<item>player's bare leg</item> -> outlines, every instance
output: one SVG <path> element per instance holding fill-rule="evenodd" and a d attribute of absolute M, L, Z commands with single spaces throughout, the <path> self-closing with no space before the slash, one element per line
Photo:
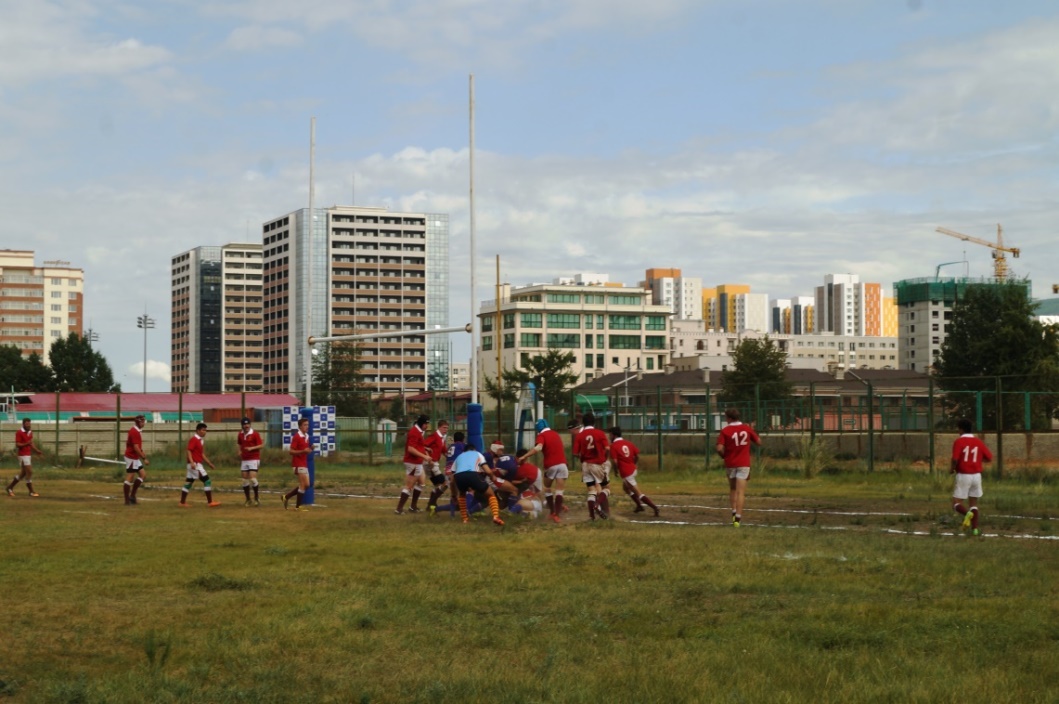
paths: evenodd
<path fill-rule="evenodd" d="M 733 525 L 738 526 L 741 522 L 745 497 L 745 493 L 746 479 L 729 478 L 730 490 L 730 504 L 732 515 Z"/>

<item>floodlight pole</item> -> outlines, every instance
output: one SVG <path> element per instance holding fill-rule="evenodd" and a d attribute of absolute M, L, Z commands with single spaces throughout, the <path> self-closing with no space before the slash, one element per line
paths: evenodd
<path fill-rule="evenodd" d="M 143 369 L 143 393 L 146 394 L 147 358 L 147 330 L 154 328 L 156 321 L 148 316 L 145 311 L 145 315 L 137 317 L 137 327 L 143 329 L 144 333 L 144 346 Z"/>

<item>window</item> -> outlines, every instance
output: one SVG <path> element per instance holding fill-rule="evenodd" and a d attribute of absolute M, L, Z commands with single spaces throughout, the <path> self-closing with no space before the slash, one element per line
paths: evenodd
<path fill-rule="evenodd" d="M 51 311 L 56 312 L 61 312 L 63 308 L 62 304 L 51 304 Z"/>
<path fill-rule="evenodd" d="M 51 294 L 51 298 L 61 298 L 62 296 L 62 292 L 60 291 L 52 291 Z"/>
<path fill-rule="evenodd" d="M 596 368 L 603 368 L 605 364 L 605 354 L 596 354 Z"/>
<path fill-rule="evenodd" d="M 635 315 L 610 315 L 610 328 L 624 330 L 641 330 L 641 316 Z"/>
<path fill-rule="evenodd" d="M 585 335 L 585 345 L 584 345 L 586 349 L 593 349 L 593 335 Z"/>
<path fill-rule="evenodd" d="M 611 295 L 608 302 L 612 305 L 640 305 L 642 299 L 638 296 L 626 295 Z"/>
<path fill-rule="evenodd" d="M 604 349 L 604 335 L 596 335 L 596 349 Z"/>
<path fill-rule="evenodd" d="M 584 358 L 584 368 L 592 368 L 593 359 L 593 355 L 587 354 Z"/>
<path fill-rule="evenodd" d="M 665 316 L 648 315 L 646 318 L 645 330 L 665 330 L 666 328 L 665 322 L 666 322 Z"/>
<path fill-rule="evenodd" d="M 914 333 L 915 331 L 915 325 L 910 325 L 909 327 L 909 331 L 910 333 Z"/>
<path fill-rule="evenodd" d="M 504 329 L 511 329 L 515 327 L 515 313 L 508 313 L 502 315 L 502 324 Z"/>
<path fill-rule="evenodd" d="M 505 333 L 503 336 L 503 345 L 504 349 L 510 349 L 514 348 L 515 344 L 515 337 L 514 333 Z"/>
<path fill-rule="evenodd" d="M 585 323 L 584 325 L 585 329 L 593 329 L 593 318 L 592 314 L 585 314 Z"/>
<path fill-rule="evenodd" d="M 482 350 L 484 351 L 493 350 L 493 340 L 492 336 L 482 336 Z"/>
<path fill-rule="evenodd" d="M 493 316 L 482 317 L 481 324 L 481 328 L 482 332 L 487 332 L 493 330 Z"/>
<path fill-rule="evenodd" d="M 646 370 L 653 370 L 654 366 L 654 359 L 651 357 L 647 357 L 646 360 Z"/>
<path fill-rule="evenodd" d="M 521 313 L 521 323 L 522 327 L 539 328 L 542 326 L 542 317 L 541 313 Z"/>
<path fill-rule="evenodd" d="M 520 340 L 520 347 L 541 347 L 541 333 L 521 333 Z"/>
<path fill-rule="evenodd" d="M 549 293 L 546 300 L 550 303 L 581 303 L 581 298 L 580 294 L 567 294 Z"/>
<path fill-rule="evenodd" d="M 601 294 L 584 294 L 584 302 L 587 304 L 603 304 L 605 301 L 605 296 Z"/>
<path fill-rule="evenodd" d="M 644 349 L 655 350 L 665 349 L 665 344 L 666 340 L 665 336 L 655 336 L 649 335 L 644 338 Z"/>
<path fill-rule="evenodd" d="M 550 328 L 564 328 L 568 329 L 575 328 L 580 328 L 581 324 L 581 316 L 578 314 L 550 313 L 547 316 L 547 326 Z"/>
<path fill-rule="evenodd" d="M 580 348 L 580 335 L 576 334 L 556 333 L 549 333 L 547 336 L 547 348 L 575 349 Z"/>
<path fill-rule="evenodd" d="M 935 331 L 939 331 L 939 323 L 933 323 L 932 326 L 932 331 L 937 332 Z"/>
<path fill-rule="evenodd" d="M 609 345 L 611 349 L 641 349 L 641 338 L 637 335 L 609 335 Z"/>
<path fill-rule="evenodd" d="M 520 356 L 520 364 L 523 369 L 529 366 L 530 358 L 530 354 L 526 352 L 522 352 Z"/>
<path fill-rule="evenodd" d="M 78 296 L 77 292 L 73 291 L 69 291 L 68 298 L 72 300 L 75 300 Z"/>
<path fill-rule="evenodd" d="M 62 318 L 60 317 L 52 316 L 51 319 L 51 324 L 61 324 L 62 322 Z"/>

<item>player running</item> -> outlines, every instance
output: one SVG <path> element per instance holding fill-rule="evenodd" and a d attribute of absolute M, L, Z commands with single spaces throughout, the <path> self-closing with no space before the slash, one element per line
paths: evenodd
<path fill-rule="evenodd" d="M 309 511 L 308 507 L 303 505 L 305 493 L 310 486 L 308 466 L 308 457 L 315 450 L 315 445 L 310 442 L 309 432 L 309 418 L 301 418 L 298 423 L 298 430 L 292 437 L 289 450 L 292 460 L 292 467 L 294 475 L 298 483 L 296 487 L 282 496 L 282 500 L 285 511 L 288 507 L 289 499 L 296 497 L 295 511 Z"/>
<path fill-rule="evenodd" d="M 141 414 L 136 416 L 133 424 L 128 431 L 125 451 L 124 455 L 126 468 L 126 473 L 123 486 L 125 505 L 137 505 L 137 491 L 146 479 L 145 467 L 150 463 L 142 448 L 142 429 L 146 424 L 145 416 Z"/>
<path fill-rule="evenodd" d="M 34 444 L 30 418 L 23 418 L 22 427 L 15 432 L 15 446 L 19 462 L 20 471 L 7 486 L 6 490 L 8 497 L 15 497 L 14 489 L 18 482 L 24 479 L 30 497 L 40 497 L 33 487 L 32 476 L 32 454 L 43 456 L 43 451 Z"/>
<path fill-rule="evenodd" d="M 549 518 L 556 523 L 561 523 L 560 515 L 563 510 L 563 494 L 569 471 L 566 461 L 565 447 L 559 434 L 550 428 L 546 420 L 537 419 L 535 426 L 537 432 L 535 445 L 518 458 L 519 464 L 538 453 L 543 454 L 544 478 L 543 482 L 546 504 L 550 512 Z M 554 484 L 554 494 L 551 489 Z"/>
<path fill-rule="evenodd" d="M 716 451 L 723 458 L 729 483 L 732 524 L 735 528 L 740 526 L 745 499 L 745 490 L 750 471 L 750 444 L 760 446 L 760 439 L 751 426 L 740 421 L 739 411 L 733 407 L 725 411 L 727 423 L 718 436 Z"/>
<path fill-rule="evenodd" d="M 186 452 L 187 464 L 186 482 L 181 491 L 179 507 L 188 507 L 186 500 L 195 480 L 202 480 L 205 497 L 209 507 L 220 507 L 220 502 L 213 501 L 211 481 L 203 465 L 207 465 L 211 470 L 216 468 L 204 453 L 204 443 L 208 428 L 206 423 L 201 422 L 197 424 L 195 432 L 188 441 Z"/>
<path fill-rule="evenodd" d="M 611 440 L 610 455 L 622 480 L 622 487 L 626 494 L 632 499 L 636 506 L 635 511 L 637 513 L 645 511 L 644 504 L 652 508 L 656 517 L 660 515 L 659 509 L 649 497 L 640 490 L 636 478 L 638 466 L 639 451 L 635 444 L 623 438 L 621 428 L 616 426 L 609 430 Z"/>
<path fill-rule="evenodd" d="M 582 478 L 588 492 L 587 505 L 590 519 L 594 521 L 597 515 L 602 519 L 607 519 L 609 511 L 609 473 L 606 466 L 609 443 L 607 436 L 602 430 L 594 427 L 595 418 L 593 413 L 584 413 L 582 419 L 583 427 L 573 440 L 573 454 L 581 460 Z"/>
<path fill-rule="evenodd" d="M 406 436 L 405 452 L 403 458 L 405 473 L 405 483 L 395 513 L 403 515 L 406 502 L 411 498 L 411 505 L 408 512 L 414 513 L 418 512 L 417 501 L 425 484 L 424 471 L 424 462 L 430 461 L 431 458 L 426 446 L 426 441 L 430 423 L 429 417 L 425 415 L 420 415 L 409 429 Z"/>
<path fill-rule="evenodd" d="M 981 479 L 982 471 L 982 462 L 992 461 L 992 455 L 985 443 L 973 434 L 973 423 L 968 419 L 959 419 L 957 426 L 961 434 L 953 444 L 950 473 L 956 474 L 953 493 L 953 509 L 959 514 L 965 516 L 960 527 L 964 530 L 970 529 L 973 536 L 980 536 L 978 499 L 983 496 Z M 963 500 L 967 500 L 969 507 L 964 505 Z"/>
<path fill-rule="evenodd" d="M 429 465 L 425 464 L 433 487 L 428 500 L 427 510 L 430 515 L 435 515 L 438 500 L 444 493 L 447 487 L 447 477 L 442 463 L 447 451 L 447 436 L 449 425 L 448 420 L 439 420 L 436 431 L 428 437 L 424 444 L 430 457 Z"/>

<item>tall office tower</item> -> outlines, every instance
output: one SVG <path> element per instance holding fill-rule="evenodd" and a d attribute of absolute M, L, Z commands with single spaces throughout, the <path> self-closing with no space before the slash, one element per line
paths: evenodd
<path fill-rule="evenodd" d="M 448 327 L 448 215 L 392 212 L 380 207 L 334 206 L 316 210 L 310 237 L 307 207 L 273 219 L 263 224 L 264 272 L 264 391 L 304 395 L 309 355 L 308 337 L 363 334 Z M 447 389 L 451 347 L 441 335 L 418 335 L 357 341 L 362 368 L 361 383 L 374 394 L 421 392 L 429 388 Z"/>
<path fill-rule="evenodd" d="M 771 303 L 771 332 L 796 335 L 810 334 L 812 330 L 813 311 L 815 299 L 810 296 L 800 296 L 790 299 L 774 299 Z"/>
<path fill-rule="evenodd" d="M 171 387 L 174 392 L 207 393 L 261 391 L 263 352 L 262 329 L 262 245 L 254 243 L 232 243 L 222 246 L 201 246 L 175 256 L 171 259 Z"/>
<path fill-rule="evenodd" d="M 669 269 L 653 268 L 646 270 L 645 277 L 640 286 L 651 291 L 653 305 L 669 305 L 674 319 L 685 320 L 703 320 L 703 310 L 702 283 L 701 278 L 683 276 L 680 269 L 668 268 Z"/>
<path fill-rule="evenodd" d="M 16 346 L 24 357 L 36 352 L 47 365 L 52 343 L 73 333 L 83 335 L 83 299 L 84 273 L 82 269 L 70 267 L 70 262 L 57 260 L 44 261 L 41 267 L 35 266 L 34 251 L 16 250 L 0 250 L 0 344 Z"/>

